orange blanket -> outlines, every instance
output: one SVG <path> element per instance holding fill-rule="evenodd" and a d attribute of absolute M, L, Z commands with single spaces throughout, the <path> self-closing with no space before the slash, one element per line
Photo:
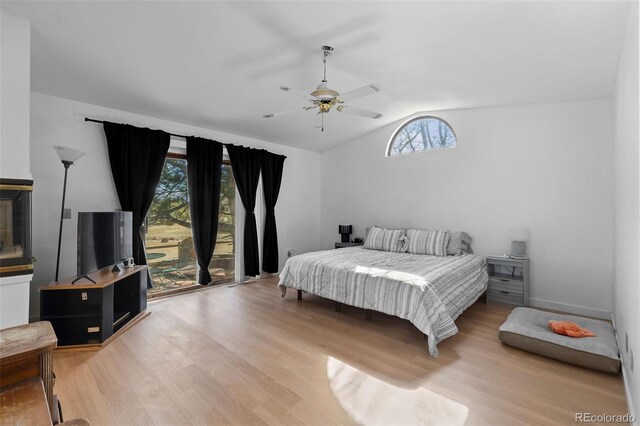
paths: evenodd
<path fill-rule="evenodd" d="M 567 321 L 556 321 L 550 320 L 548 324 L 554 333 L 567 336 L 576 338 L 587 337 L 593 337 L 596 335 L 589 330 L 581 327 L 577 324 L 573 322 Z"/>

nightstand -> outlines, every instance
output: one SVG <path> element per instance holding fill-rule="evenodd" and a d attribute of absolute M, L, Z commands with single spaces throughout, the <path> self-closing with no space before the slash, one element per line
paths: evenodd
<path fill-rule="evenodd" d="M 499 303 L 517 306 L 529 306 L 529 259 L 522 260 L 509 258 L 488 256 L 487 259 L 487 269 L 489 277 L 488 288 L 486 294 L 486 303 Z"/>
<path fill-rule="evenodd" d="M 335 249 L 350 247 L 362 246 L 363 244 L 364 243 L 346 242 L 335 242 Z"/>

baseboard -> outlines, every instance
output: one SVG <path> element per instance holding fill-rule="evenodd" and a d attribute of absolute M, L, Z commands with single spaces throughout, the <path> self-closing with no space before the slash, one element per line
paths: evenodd
<path fill-rule="evenodd" d="M 261 272 L 260 275 L 256 276 L 244 276 L 240 279 L 235 281 L 237 282 L 235 283 L 245 283 L 257 281 L 261 279 L 279 275 L 279 273 L 273 273 Z"/>
<path fill-rule="evenodd" d="M 529 303 L 531 306 L 560 311 L 569 313 L 579 315 L 603 319 L 609 320 L 611 312 L 607 311 L 573 305 L 554 302 L 538 299 L 530 298 Z"/>
<path fill-rule="evenodd" d="M 622 355 L 622 351 L 620 350 L 621 354 L 620 358 L 621 362 L 621 367 L 622 374 L 628 413 L 632 416 L 637 419 L 635 408 L 633 404 L 632 396 L 630 390 L 629 382 L 625 371 L 625 367 L 624 358 Z M 614 329 L 614 333 L 619 350 L 621 348 L 620 341 L 618 337 L 617 329 L 613 312 L 610 315 L 610 319 L 612 323 Z"/>

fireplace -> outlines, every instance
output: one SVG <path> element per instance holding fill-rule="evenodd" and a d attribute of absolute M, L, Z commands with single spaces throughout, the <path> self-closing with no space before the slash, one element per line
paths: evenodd
<path fill-rule="evenodd" d="M 33 180 L 0 179 L 0 277 L 33 274 L 31 238 L 31 205 Z"/>

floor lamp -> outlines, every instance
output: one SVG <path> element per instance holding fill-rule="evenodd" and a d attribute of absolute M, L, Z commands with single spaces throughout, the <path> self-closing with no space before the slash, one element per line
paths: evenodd
<path fill-rule="evenodd" d="M 62 200 L 62 204 L 60 218 L 59 235 L 58 239 L 55 281 L 58 281 L 60 257 L 61 245 L 61 241 L 63 226 L 67 180 L 68 168 L 76 161 L 86 154 L 85 152 L 67 147 L 54 145 L 53 147 L 60 159 L 65 169 L 63 189 Z"/>

